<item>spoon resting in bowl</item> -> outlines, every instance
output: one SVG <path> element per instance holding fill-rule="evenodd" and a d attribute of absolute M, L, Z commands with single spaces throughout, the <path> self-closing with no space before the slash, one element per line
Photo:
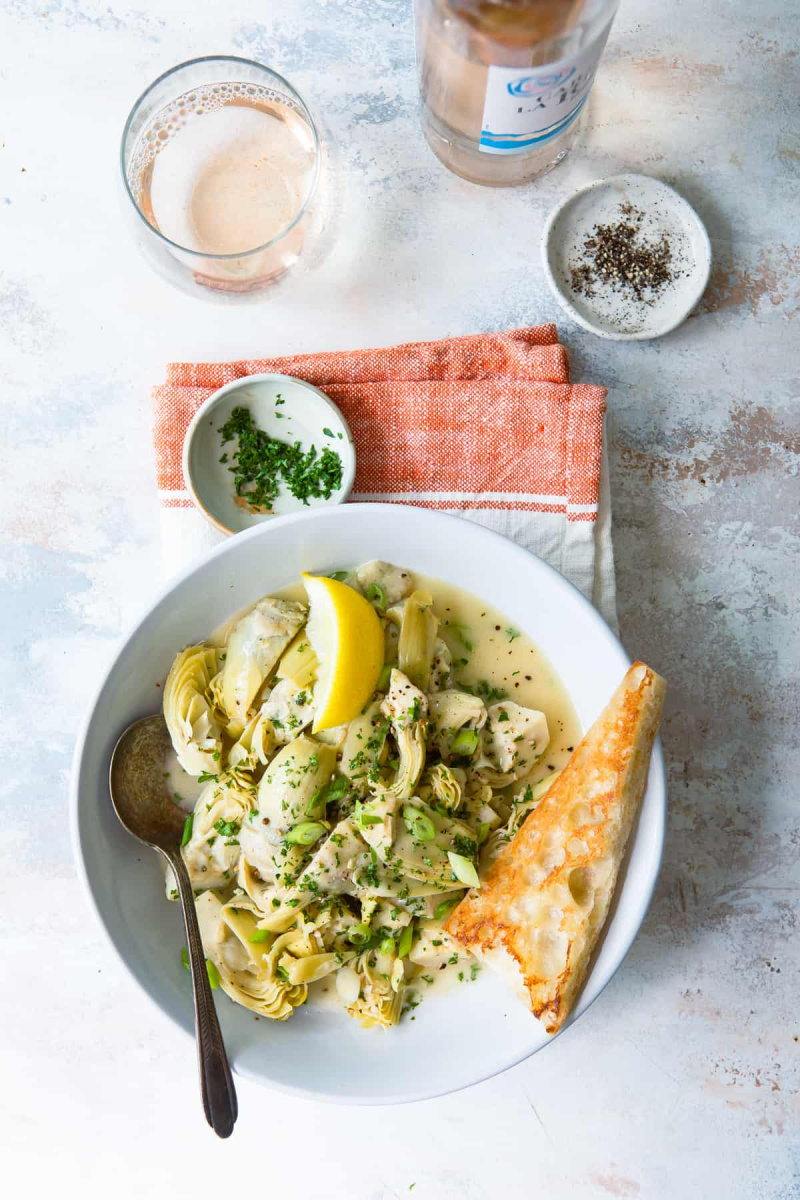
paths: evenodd
<path fill-rule="evenodd" d="M 212 996 L 195 907 L 192 885 L 180 852 L 181 838 L 186 816 L 172 801 L 164 786 L 163 765 L 171 746 L 166 724 L 159 714 L 135 721 L 119 738 L 111 758 L 109 781 L 112 804 L 121 823 L 130 834 L 162 855 L 174 872 L 183 917 L 194 998 L 196 1034 L 202 1099 L 206 1118 L 219 1137 L 226 1138 L 231 1135 L 238 1113 L 237 1098 Z"/>

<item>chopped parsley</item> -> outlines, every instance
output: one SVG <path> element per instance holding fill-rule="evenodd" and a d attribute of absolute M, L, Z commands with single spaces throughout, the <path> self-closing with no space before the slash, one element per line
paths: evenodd
<path fill-rule="evenodd" d="M 249 409 L 241 406 L 233 409 L 230 417 L 219 429 L 223 444 L 237 438 L 237 448 L 233 455 L 233 465 L 227 469 L 234 475 L 236 495 L 243 498 L 252 510 L 271 511 L 281 483 L 285 484 L 290 494 L 307 505 L 310 498 L 328 498 L 342 483 L 343 466 L 340 454 L 326 447 L 319 455 L 313 443 L 306 451 L 299 441 L 291 443 L 274 438 L 256 426 Z M 334 436 L 325 428 L 325 435 Z"/>
<path fill-rule="evenodd" d="M 456 834 L 453 838 L 453 848 L 456 853 L 468 859 L 475 859 L 477 856 L 478 845 L 474 840 L 468 837 Z"/>
<path fill-rule="evenodd" d="M 445 627 L 451 629 L 459 641 L 466 650 L 471 652 L 475 649 L 469 635 L 468 628 L 465 624 L 458 622 L 449 620 L 444 622 Z"/>
<path fill-rule="evenodd" d="M 480 680 L 473 684 L 468 684 L 463 682 L 459 682 L 459 688 L 482 699 L 488 704 L 505 699 L 507 694 L 503 689 L 494 686 L 485 680 Z"/>
<path fill-rule="evenodd" d="M 227 821 L 223 819 L 219 819 L 214 824 L 214 829 L 222 836 L 226 838 L 235 838 L 239 832 L 241 827 L 241 823 L 235 820 L 231 821 Z"/>

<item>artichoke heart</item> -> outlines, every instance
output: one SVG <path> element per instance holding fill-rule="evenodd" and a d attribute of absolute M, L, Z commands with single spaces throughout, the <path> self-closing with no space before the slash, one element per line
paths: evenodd
<path fill-rule="evenodd" d="M 293 930 L 278 936 L 266 952 L 259 954 L 244 948 L 241 938 L 241 920 L 211 892 L 205 892 L 195 902 L 205 954 L 217 968 L 222 988 L 231 999 L 259 1015 L 276 1020 L 284 1020 L 307 999 L 307 985 L 289 983 L 278 973 L 280 956 L 297 941 L 298 933 Z M 264 951 L 264 945 L 255 944 L 255 952 Z"/>
<path fill-rule="evenodd" d="M 371 781 L 377 777 L 379 766 L 386 756 L 386 737 L 389 725 L 382 715 L 381 701 L 375 700 L 368 705 L 361 714 L 348 724 L 342 751 L 341 771 L 349 778 L 354 789 L 362 796 L 366 795 Z"/>
<path fill-rule="evenodd" d="M 251 810 L 252 791 L 242 786 L 241 782 L 233 776 L 222 776 L 206 785 L 199 794 L 192 819 L 190 836 L 181 852 L 194 888 L 222 888 L 231 879 L 240 855 L 239 833 Z"/>
<path fill-rule="evenodd" d="M 239 721 L 243 727 L 247 723 L 250 707 L 257 694 L 272 672 L 279 658 L 306 619 L 306 607 L 296 602 L 266 597 L 236 623 L 228 639 L 221 691 L 222 704 L 230 719 Z"/>
<path fill-rule="evenodd" d="M 218 669 L 219 653 L 215 648 L 204 645 L 194 645 L 186 648 L 177 655 L 170 669 L 164 688 L 163 707 L 164 717 L 179 763 L 188 774 L 195 776 L 216 772 L 221 750 L 221 729 L 206 693 Z"/>
<path fill-rule="evenodd" d="M 281 681 L 274 687 L 261 705 L 260 717 L 271 726 L 276 744 L 281 745 L 288 743 L 310 724 L 314 716 L 313 693 L 306 687 L 299 687 L 287 679 Z"/>
<path fill-rule="evenodd" d="M 357 998 L 347 1006 L 348 1014 L 358 1020 L 363 1028 L 387 1028 L 397 1023 L 401 1012 L 404 988 L 402 972 L 393 969 L 399 961 L 374 951 L 367 951 L 351 964 L 358 976 L 359 986 Z"/>
<path fill-rule="evenodd" d="M 422 779 L 420 789 L 420 795 L 433 805 L 437 804 L 449 812 L 453 813 L 457 812 L 461 804 L 462 796 L 462 787 L 458 776 L 455 771 L 443 763 L 439 763 L 427 769 Z M 464 772 L 458 772 L 463 777 Z"/>
<path fill-rule="evenodd" d="M 384 602 L 383 607 L 391 607 L 407 597 L 412 591 L 414 584 L 413 577 L 409 571 L 380 560 L 373 560 L 357 568 L 356 573 L 358 585 L 365 594 L 372 584 L 377 586 L 383 594 Z"/>
<path fill-rule="evenodd" d="M 330 779 L 336 762 L 336 749 L 305 735 L 301 735 L 282 748 L 272 760 L 259 785 L 258 796 L 258 808 L 262 823 L 268 824 L 273 835 L 283 837 L 292 827 L 308 818 L 316 795 Z"/>
<path fill-rule="evenodd" d="M 410 797 L 420 777 L 425 763 L 428 701 L 423 692 L 413 685 L 398 668 L 391 671 L 390 689 L 381 706 L 382 713 L 389 718 L 399 755 L 399 764 L 394 783 L 386 790 L 401 800 Z"/>
<path fill-rule="evenodd" d="M 545 713 L 521 706 L 512 701 L 503 701 L 489 707 L 481 741 L 481 753 L 474 765 L 478 778 L 493 786 L 502 787 L 528 774 L 546 749 L 550 739 Z"/>
<path fill-rule="evenodd" d="M 429 696 L 430 721 L 428 738 L 430 743 L 439 753 L 444 762 L 448 764 L 452 757 L 469 757 L 466 751 L 470 748 L 461 749 L 458 741 L 461 730 L 478 731 L 486 724 L 487 710 L 482 700 L 470 694 L 449 688 Z M 476 735 L 473 740 L 475 750 L 480 742 Z"/>
<path fill-rule="evenodd" d="M 228 765 L 230 769 L 250 773 L 267 764 L 277 744 L 274 727 L 259 711 L 248 723 L 238 739 L 231 748 L 228 755 Z"/>

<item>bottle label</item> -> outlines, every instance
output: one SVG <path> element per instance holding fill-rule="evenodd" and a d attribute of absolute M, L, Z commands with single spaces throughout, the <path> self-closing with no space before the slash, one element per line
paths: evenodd
<path fill-rule="evenodd" d="M 587 99 L 609 29 L 580 54 L 557 63 L 525 68 L 491 65 L 488 70 L 480 143 L 480 151 L 499 155 L 519 153 L 552 140 L 568 128 L 578 117 Z"/>

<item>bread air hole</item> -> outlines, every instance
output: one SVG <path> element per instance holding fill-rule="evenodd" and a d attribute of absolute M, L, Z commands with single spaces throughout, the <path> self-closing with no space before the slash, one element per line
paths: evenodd
<path fill-rule="evenodd" d="M 566 968 L 567 954 L 567 940 L 562 934 L 541 932 L 536 939 L 537 963 L 536 973 L 543 979 L 556 978 Z"/>
<path fill-rule="evenodd" d="M 588 805 L 580 801 L 572 807 L 565 815 L 564 824 L 567 829 L 575 829 L 588 823 L 591 819 L 591 811 Z"/>
<path fill-rule="evenodd" d="M 593 898 L 594 890 L 590 880 L 588 871 L 582 867 L 576 867 L 569 873 L 568 884 L 570 892 L 575 902 L 582 907 L 588 907 Z"/>

